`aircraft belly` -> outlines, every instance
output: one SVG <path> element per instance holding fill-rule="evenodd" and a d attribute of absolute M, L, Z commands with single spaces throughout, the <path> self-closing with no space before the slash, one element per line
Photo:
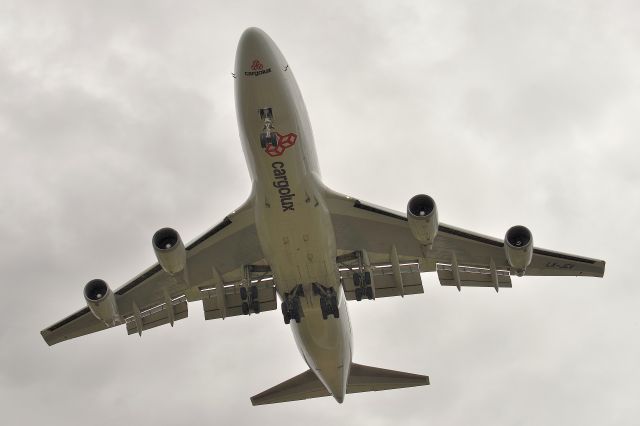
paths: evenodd
<path fill-rule="evenodd" d="M 283 212 L 276 207 L 263 205 L 255 210 L 258 235 L 265 257 L 273 272 L 276 285 L 280 293 L 287 292 L 299 284 L 319 283 L 326 286 L 336 287 L 339 283 L 337 273 L 335 239 L 330 217 L 323 207 L 313 205 L 302 200 L 294 204 L 295 211 Z"/>
<path fill-rule="evenodd" d="M 351 364 L 351 331 L 344 293 L 341 287 L 336 262 L 337 249 L 331 217 L 320 190 L 319 173 L 312 132 L 306 109 L 296 82 L 286 61 L 275 45 L 262 37 L 249 38 L 236 57 L 236 105 L 240 135 L 253 183 L 254 210 L 257 233 L 264 256 L 272 271 L 276 288 L 281 297 L 301 284 L 304 294 L 299 296 L 302 312 L 302 322 L 291 321 L 292 330 L 298 347 L 308 365 L 338 401 L 342 403 Z M 312 283 L 334 288 L 338 295 L 339 319 L 332 315 L 323 320 L 319 296 L 312 291 Z M 275 132 L 275 144 L 272 136 Z"/>
<path fill-rule="evenodd" d="M 344 292 L 340 289 L 339 304 L 340 317 L 336 319 L 332 316 L 324 320 L 321 313 L 318 296 L 305 297 L 303 304 L 304 318 L 300 323 L 292 322 L 292 329 L 297 347 L 308 365 L 337 400 L 344 397 L 352 358 L 352 350 L 351 329 Z"/>

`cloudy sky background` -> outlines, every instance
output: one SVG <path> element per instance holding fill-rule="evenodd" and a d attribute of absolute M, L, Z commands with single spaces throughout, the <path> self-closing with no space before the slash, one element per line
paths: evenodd
<path fill-rule="evenodd" d="M 640 120 L 640 9 L 636 1 L 349 2 L 243 1 L 226 2 L 120 1 L 4 1 L 0 5 L 0 146 L 4 160 L 0 172 L 0 288 L 0 409 L 4 424 L 283 424 L 439 424 L 547 424 L 632 425 L 640 416 L 640 287 L 637 274 L 640 207 Z M 442 289 L 434 275 L 424 275 L 425 295 L 350 305 L 357 362 L 430 375 L 430 387 L 348 396 L 341 407 L 331 398 L 254 408 L 247 398 L 306 369 L 278 312 L 205 323 L 200 304 L 190 304 L 190 318 L 136 337 L 118 328 L 48 348 L 38 331 L 83 306 L 82 286 L 99 276 L 116 288 L 155 261 L 149 238 L 161 226 L 175 226 L 188 241 L 205 231 L 245 200 L 251 186 L 238 139 L 231 74 L 237 41 L 247 26 L 260 26 L 277 42 L 294 71 L 311 115 L 324 180 L 331 188 L 402 211 L 411 195 L 425 191 L 437 200 L 441 221 L 499 237 L 513 224 L 527 224 L 539 246 L 607 260 L 605 279 L 514 278 L 514 288 L 496 293 L 491 289 Z"/>

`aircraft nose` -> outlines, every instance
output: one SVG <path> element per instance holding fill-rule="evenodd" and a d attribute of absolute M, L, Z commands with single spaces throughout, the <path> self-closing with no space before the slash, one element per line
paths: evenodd
<path fill-rule="evenodd" d="M 261 29 L 254 27 L 250 27 L 245 30 L 241 36 L 238 46 L 237 53 L 237 59 L 247 59 L 254 58 L 258 56 L 262 56 L 269 53 L 271 49 L 271 41 L 268 35 Z"/>
<path fill-rule="evenodd" d="M 271 68 L 277 69 L 278 64 L 281 55 L 271 38 L 261 29 L 254 27 L 250 27 L 245 30 L 241 36 L 236 55 L 236 74 L 239 75 L 252 77 L 256 75 L 262 75 L 270 72 Z"/>
<path fill-rule="evenodd" d="M 260 44 L 264 42 L 268 37 L 266 33 L 262 30 L 256 27 L 249 27 L 242 33 L 239 44 L 239 48 L 245 48 L 255 46 Z"/>

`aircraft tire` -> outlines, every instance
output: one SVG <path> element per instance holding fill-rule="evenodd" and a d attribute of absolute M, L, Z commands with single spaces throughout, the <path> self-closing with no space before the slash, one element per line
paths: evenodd
<path fill-rule="evenodd" d="M 371 300 L 373 299 L 373 291 L 372 287 L 366 287 L 365 292 L 368 299 Z"/>
<path fill-rule="evenodd" d="M 361 301 L 362 299 L 362 289 L 359 287 L 358 286 L 355 290 L 355 297 L 357 301 Z"/>
<path fill-rule="evenodd" d="M 353 275 L 353 281 L 354 285 L 356 288 L 360 286 L 361 282 L 361 276 L 359 272 L 354 272 Z"/>

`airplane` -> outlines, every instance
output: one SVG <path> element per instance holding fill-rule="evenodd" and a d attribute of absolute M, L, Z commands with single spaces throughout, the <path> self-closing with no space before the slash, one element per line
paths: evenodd
<path fill-rule="evenodd" d="M 142 335 L 143 331 L 187 318 L 189 302 L 202 302 L 205 320 L 256 314 L 277 309 L 279 304 L 284 323 L 290 325 L 296 344 L 309 370 L 250 398 L 253 406 L 327 396 L 342 404 L 346 394 L 428 385 L 430 377 L 357 364 L 352 361 L 352 333 L 346 302 L 424 293 L 420 273 L 436 272 L 441 285 L 458 287 L 510 288 L 512 276 L 577 276 L 604 277 L 605 261 L 534 247 L 531 230 L 519 225 L 509 228 L 501 240 L 439 222 L 435 199 L 422 193 L 410 198 L 405 212 L 396 212 L 332 190 L 322 184 L 310 121 L 292 69 L 272 39 L 258 27 L 244 30 L 236 52 L 234 79 L 236 110 L 241 142 L 253 185 L 248 200 L 215 226 L 185 246 L 176 229 L 160 228 L 151 239 L 158 262 L 114 291 L 103 279 L 93 279 L 84 286 L 85 307 L 40 332 L 48 345 L 125 324 L 128 334 Z"/>

